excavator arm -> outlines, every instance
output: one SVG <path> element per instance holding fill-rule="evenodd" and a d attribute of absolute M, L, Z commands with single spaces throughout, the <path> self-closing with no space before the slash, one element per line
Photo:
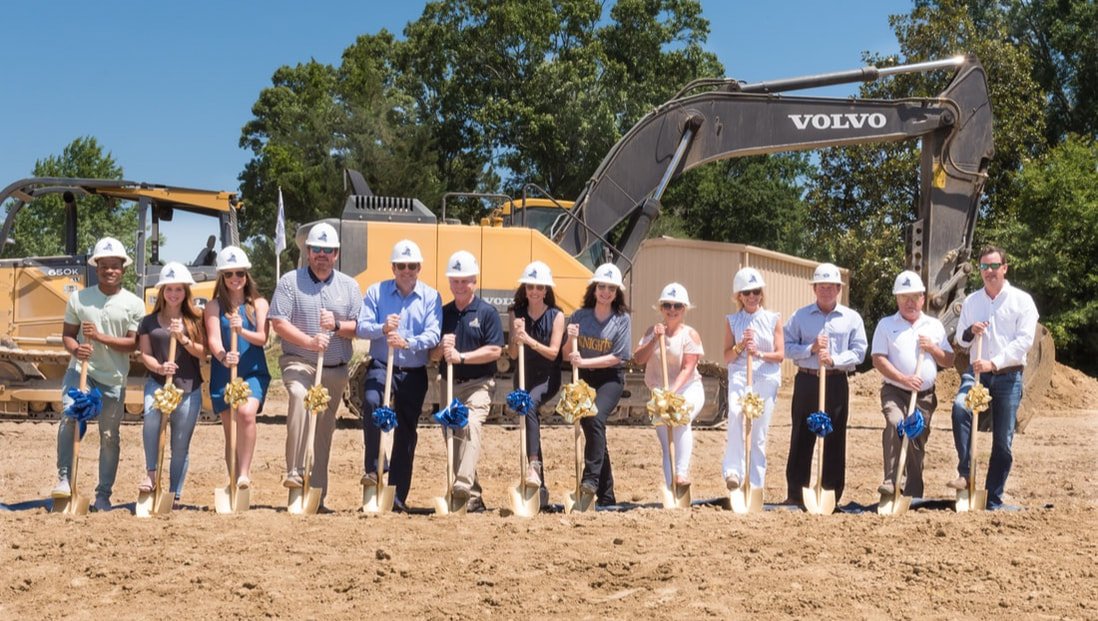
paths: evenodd
<path fill-rule="evenodd" d="M 993 153 L 992 114 L 984 69 L 974 56 L 883 69 L 871 68 L 749 85 L 727 80 L 698 80 L 641 120 L 611 149 L 576 201 L 575 217 L 563 218 L 553 237 L 556 242 L 590 266 L 609 259 L 628 272 L 632 259 L 661 210 L 660 199 L 672 179 L 693 168 L 709 162 L 735 157 L 836 146 L 922 139 L 918 217 L 907 232 L 909 267 L 922 275 L 928 287 L 928 310 L 950 326 L 954 325 L 970 267 L 972 235 L 987 168 Z M 889 75 L 945 69 L 957 68 L 951 83 L 938 97 L 895 100 L 844 99 L 786 96 L 782 92 L 845 82 L 866 81 Z M 622 233 L 608 245 L 600 242 L 621 226 Z M 716 86 L 719 90 L 695 91 Z"/>

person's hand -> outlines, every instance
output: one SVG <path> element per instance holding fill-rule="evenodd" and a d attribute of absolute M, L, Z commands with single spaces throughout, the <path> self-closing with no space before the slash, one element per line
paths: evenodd
<path fill-rule="evenodd" d="M 310 343 L 310 349 L 318 352 L 326 350 L 330 341 L 330 336 L 326 331 L 321 331 L 313 336 Z"/>
<path fill-rule="evenodd" d="M 461 364 L 461 353 L 456 348 L 450 347 L 445 350 L 445 357 L 447 361 L 451 364 Z"/>
<path fill-rule="evenodd" d="M 742 341 L 743 349 L 752 355 L 758 354 L 757 344 L 754 337 L 754 333 L 753 329 L 749 328 L 744 331 Z"/>
<path fill-rule="evenodd" d="M 525 320 L 517 318 L 512 321 L 511 331 L 513 338 L 516 343 L 527 343 L 527 335 L 525 331 Z"/>
<path fill-rule="evenodd" d="M 444 334 L 441 339 L 441 343 L 444 348 L 454 348 L 456 341 L 456 335 L 452 334 Z"/>
<path fill-rule="evenodd" d="M 931 337 L 924 335 L 920 335 L 918 341 L 919 348 L 923 351 L 931 353 L 937 348 L 937 344 L 935 342 Z"/>
<path fill-rule="evenodd" d="M 397 330 L 399 326 L 400 316 L 397 314 L 391 314 L 386 317 L 386 319 L 382 329 L 383 333 L 387 335 Z"/>
<path fill-rule="evenodd" d="M 224 362 L 224 366 L 229 367 L 236 367 L 239 363 L 240 356 L 239 352 L 227 351 Z"/>
<path fill-rule="evenodd" d="M 394 330 L 388 333 L 386 338 L 387 344 L 395 349 L 407 349 L 407 341 Z"/>
<path fill-rule="evenodd" d="M 993 372 L 997 370 L 996 366 L 989 360 L 977 360 L 972 363 L 973 371 L 979 373 L 986 373 Z"/>
<path fill-rule="evenodd" d="M 74 356 L 81 361 L 88 360 L 92 354 L 93 350 L 93 346 L 89 343 L 81 343 L 74 351 Z"/>
<path fill-rule="evenodd" d="M 335 331 L 337 328 L 334 313 L 325 309 L 321 309 L 319 315 L 319 325 L 322 330 L 329 331 Z"/>
<path fill-rule="evenodd" d="M 820 333 L 814 341 L 810 351 L 813 353 L 818 353 L 821 351 L 827 350 L 829 345 L 829 337 L 824 333 Z"/>
<path fill-rule="evenodd" d="M 181 318 L 174 318 L 170 320 L 169 329 L 170 336 L 178 340 L 182 341 L 184 336 L 183 329 L 183 322 Z"/>
<path fill-rule="evenodd" d="M 969 326 L 974 336 L 978 336 L 984 334 L 987 330 L 988 326 L 988 322 L 977 322 Z"/>
<path fill-rule="evenodd" d="M 242 316 L 238 312 L 234 312 L 229 315 L 229 319 L 230 329 L 238 334 L 242 333 L 243 327 L 243 323 Z"/>
<path fill-rule="evenodd" d="M 904 378 L 904 384 L 909 390 L 916 391 L 920 391 L 922 386 L 923 381 L 921 376 L 913 374 Z"/>
<path fill-rule="evenodd" d="M 170 375 L 175 375 L 178 370 L 178 365 L 172 361 L 168 361 L 160 364 L 160 369 L 159 374 L 163 376 Z"/>
<path fill-rule="evenodd" d="M 81 330 L 87 342 L 98 341 L 100 336 L 100 334 L 96 326 L 93 322 L 81 322 Z"/>
<path fill-rule="evenodd" d="M 579 333 L 579 328 L 578 324 L 572 323 L 567 326 L 566 331 L 568 338 L 574 338 L 578 337 Z"/>
<path fill-rule="evenodd" d="M 661 322 L 653 325 L 653 337 L 657 338 L 666 334 L 666 325 Z"/>
<path fill-rule="evenodd" d="M 575 368 L 581 369 L 584 368 L 584 360 L 578 351 L 573 351 L 568 358 L 571 365 Z"/>
<path fill-rule="evenodd" d="M 818 360 L 821 367 L 828 367 L 833 366 L 833 360 L 830 353 L 828 349 L 825 348 L 820 350 L 817 354 Z"/>

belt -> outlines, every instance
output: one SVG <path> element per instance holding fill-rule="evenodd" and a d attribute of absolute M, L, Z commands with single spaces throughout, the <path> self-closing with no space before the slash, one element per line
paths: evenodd
<path fill-rule="evenodd" d="M 1005 367 L 992 372 L 993 375 L 1003 375 L 1016 372 L 1021 372 L 1024 370 L 1024 366 L 1020 365 L 1015 365 L 1013 366 Z"/>
<path fill-rule="evenodd" d="M 819 376 L 819 370 L 812 368 L 798 367 L 797 372 L 813 376 Z M 837 370 L 828 370 L 827 373 L 828 376 L 840 375 L 844 377 L 852 375 L 853 371 Z"/>
<path fill-rule="evenodd" d="M 482 377 L 470 378 L 466 378 L 462 379 L 456 378 L 454 379 L 454 383 L 458 385 L 464 384 L 469 382 L 480 381 L 487 381 L 493 378 L 493 376 L 480 376 Z"/>
<path fill-rule="evenodd" d="M 422 366 L 402 366 L 394 365 L 393 367 L 394 371 L 404 372 L 408 372 L 420 370 L 426 368 Z M 379 359 L 373 359 L 371 364 L 376 364 L 378 367 L 383 369 L 387 367 L 387 362 L 378 360 Z"/>
<path fill-rule="evenodd" d="M 329 369 L 331 369 L 343 367 L 347 366 L 347 362 L 341 362 L 341 363 L 330 365 L 324 365 L 324 368 Z"/>

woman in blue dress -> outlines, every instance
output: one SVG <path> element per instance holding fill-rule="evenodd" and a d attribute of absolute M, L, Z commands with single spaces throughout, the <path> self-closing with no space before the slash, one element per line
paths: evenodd
<path fill-rule="evenodd" d="M 215 286 L 214 297 L 205 307 L 204 318 L 211 360 L 210 392 L 214 409 L 221 417 L 226 439 L 225 459 L 229 469 L 229 407 L 225 400 L 225 389 L 230 380 L 230 368 L 236 366 L 238 376 L 247 381 L 252 395 L 236 411 L 237 440 L 236 455 L 239 488 L 246 489 L 251 486 L 250 471 L 256 440 L 256 414 L 261 411 L 271 378 L 269 373 L 264 351 L 268 333 L 268 303 L 259 293 L 256 285 L 249 272 L 251 265 L 245 253 L 239 247 L 227 246 L 219 254 L 217 260 L 218 279 Z M 237 353 L 231 353 L 231 332 L 237 333 Z"/>

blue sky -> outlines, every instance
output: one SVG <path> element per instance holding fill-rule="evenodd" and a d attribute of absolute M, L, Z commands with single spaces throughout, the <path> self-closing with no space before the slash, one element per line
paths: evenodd
<path fill-rule="evenodd" d="M 36 160 L 58 153 L 75 138 L 90 134 L 111 151 L 129 180 L 232 191 L 250 154 L 238 146 L 241 127 L 251 118 L 250 108 L 276 68 L 311 59 L 338 65 L 342 51 L 360 34 L 386 29 L 399 34 L 406 23 L 420 16 L 424 1 L 387 2 L 341 1 L 323 2 L 195 0 L 177 3 L 115 0 L 38 2 L 19 0 L 5 3 L 3 45 L 0 57 L 6 88 L 0 99 L 0 187 L 30 174 Z M 730 77 L 752 81 L 858 68 L 863 50 L 891 54 L 899 50 L 887 16 L 910 11 L 911 0 L 783 1 L 703 0 L 703 14 L 710 20 L 711 31 L 707 47 L 718 55 Z M 818 91 L 831 97 L 854 93 L 856 84 Z"/>

